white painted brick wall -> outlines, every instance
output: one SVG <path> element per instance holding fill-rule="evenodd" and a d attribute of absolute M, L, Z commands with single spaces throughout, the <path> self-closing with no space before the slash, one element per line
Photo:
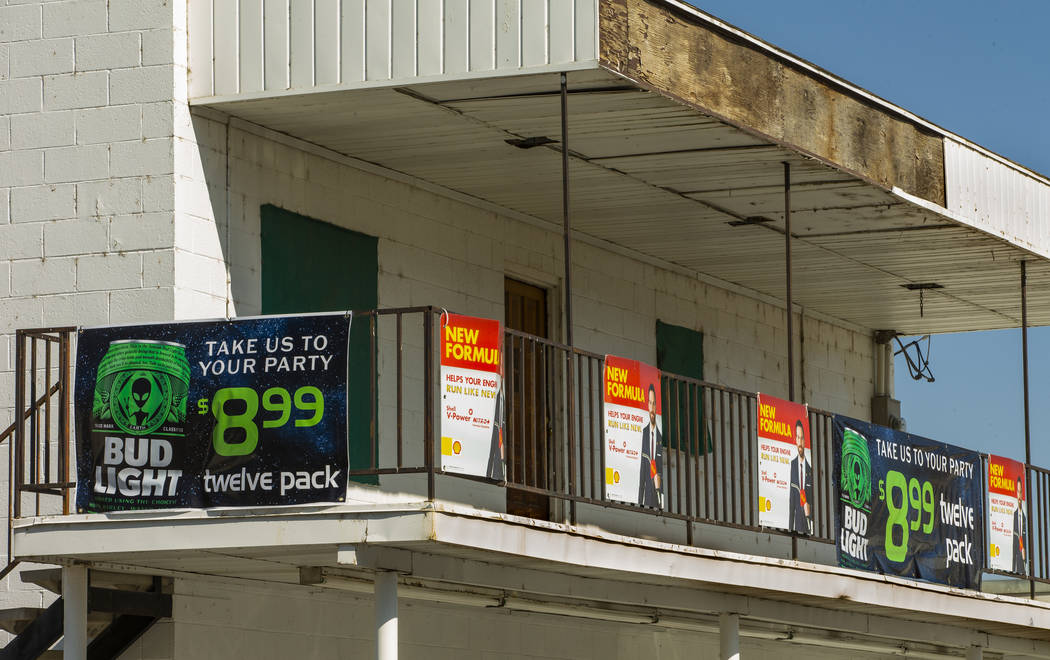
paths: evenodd
<path fill-rule="evenodd" d="M 10 117 L 10 148 L 17 149 L 28 149 L 40 147 L 51 147 L 75 144 L 75 126 L 74 115 L 72 111 L 59 111 L 18 115 Z"/>
<path fill-rule="evenodd" d="M 73 50 L 74 44 L 72 38 L 63 38 L 37 41 L 18 42 L 11 45 L 9 70 L 12 77 L 22 77 L 46 74 L 55 74 L 72 72 L 74 63 Z"/>
<path fill-rule="evenodd" d="M 79 110 L 75 112 L 76 126 L 76 140 L 78 144 L 111 143 L 128 140 L 138 140 L 142 135 L 142 110 L 139 104 L 114 106 Z"/>
<path fill-rule="evenodd" d="M 0 0 L 0 352 L 0 429 L 8 426 L 13 416 L 13 331 L 17 328 L 133 322 L 171 318 L 175 310 L 173 140 L 176 90 L 186 87 L 176 83 L 176 41 L 186 28 L 174 22 L 181 11 L 169 0 L 72 0 L 68 1 Z M 24 601 L 25 593 L 39 605 L 42 596 L 37 591 L 10 591 L 16 577 L 0 583 L 0 607 Z"/>
<path fill-rule="evenodd" d="M 42 81 L 39 77 L 29 79 L 17 79 L 0 81 L 0 112 L 7 114 L 39 111 L 42 106 Z"/>
<path fill-rule="evenodd" d="M 106 0 L 74 0 L 66 2 L 46 3 L 42 5 L 43 31 L 43 37 L 69 36 L 102 33 L 106 32 L 108 19 L 106 11 Z"/>
<path fill-rule="evenodd" d="M 45 110 L 56 110 L 97 107 L 108 105 L 108 87 L 109 73 L 101 70 L 100 72 L 85 72 L 43 77 L 43 102 Z"/>
<path fill-rule="evenodd" d="M 102 70 L 118 68 L 134 67 L 140 64 L 141 42 L 141 35 L 135 31 L 126 33 L 106 34 L 78 37 L 75 44 L 76 56 L 76 71 Z"/>
<path fill-rule="evenodd" d="M 372 596 L 328 589 L 245 581 L 177 578 L 174 585 L 172 621 L 152 628 L 121 656 L 121 660 L 225 660 L 231 658 L 251 658 L 259 660 L 366 658 L 375 656 L 374 606 Z M 671 660 L 718 657 L 719 639 L 717 634 L 501 609 L 452 605 L 400 598 L 398 614 L 399 657 L 409 660 L 540 660 L 633 660 L 644 658 Z M 830 660 L 846 657 L 841 649 L 740 637 L 741 658 L 773 657 L 788 660 Z M 863 660 L 883 658 L 880 654 L 850 649 L 848 657 Z"/>

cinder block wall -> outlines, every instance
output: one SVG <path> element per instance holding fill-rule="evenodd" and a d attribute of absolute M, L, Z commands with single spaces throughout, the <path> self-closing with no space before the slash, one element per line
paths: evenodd
<path fill-rule="evenodd" d="M 15 328 L 132 322 L 172 318 L 175 298 L 174 108 L 185 95 L 185 63 L 184 3 L 167 0 L 88 0 L 48 1 L 0 0 L 0 430 L 13 421 Z M 12 576 L 0 584 L 0 606 L 39 605 L 52 597 Z M 3 447 L 0 489 L 7 493 L 7 447 Z M 44 498 L 44 511 L 55 509 L 57 502 Z M 1 555 L 6 562 L 6 540 Z"/>
<path fill-rule="evenodd" d="M 503 317 L 503 276 L 508 275 L 551 288 L 552 325 L 559 326 L 561 236 L 554 228 L 478 207 L 420 185 L 361 169 L 337 154 L 234 124 L 214 112 L 190 113 L 186 91 L 186 3 L 167 0 L 82 0 L 27 2 L 0 0 L 0 429 L 13 420 L 14 329 L 29 327 L 123 323 L 259 312 L 259 208 L 266 202 L 379 237 L 381 306 L 432 305 L 494 318 Z M 581 242 L 575 246 L 576 338 L 582 348 L 655 362 L 654 325 L 657 318 L 705 332 L 706 378 L 726 385 L 784 395 L 786 391 L 784 314 L 776 302 L 662 265 Z M 805 318 L 804 395 L 813 405 L 865 417 L 872 389 L 871 343 L 865 332 L 829 319 Z M 13 577 L 0 585 L 0 605 L 41 603 L 47 597 Z"/>
<path fill-rule="evenodd" d="M 122 660 L 225 660 L 231 658 L 326 660 L 337 658 L 367 658 L 375 656 L 374 614 L 372 596 L 327 589 L 246 581 L 187 579 L 176 579 L 172 622 L 155 626 L 122 655 Z M 402 599 L 399 603 L 399 652 L 401 658 L 435 660 L 477 660 L 495 658 L 510 660 L 557 659 L 634 660 L 641 657 L 665 660 L 718 657 L 719 641 L 717 634 L 665 629 L 649 625 L 621 623 L 490 608 L 457 606 Z M 772 657 L 809 660 L 843 658 L 843 650 L 741 637 L 741 657 Z M 850 649 L 850 658 L 880 658 L 886 656 Z"/>

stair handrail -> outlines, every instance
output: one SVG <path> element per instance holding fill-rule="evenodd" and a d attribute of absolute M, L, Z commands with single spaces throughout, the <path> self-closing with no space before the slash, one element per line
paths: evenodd
<path fill-rule="evenodd" d="M 51 327 L 45 328 L 16 330 L 16 345 L 17 351 L 15 363 L 16 393 L 16 408 L 15 419 L 0 434 L 0 445 L 7 441 L 9 454 L 9 467 L 7 533 L 7 563 L 0 571 L 0 581 L 11 574 L 23 561 L 13 557 L 13 520 L 21 515 L 15 499 L 20 499 L 23 492 L 35 492 L 38 496 L 42 494 L 60 494 L 38 488 L 36 484 L 23 484 L 22 472 L 16 474 L 15 469 L 22 470 L 24 448 L 20 446 L 26 422 L 43 412 L 46 420 L 53 396 L 60 395 L 59 406 L 60 422 L 71 414 L 69 408 L 72 385 L 72 365 L 71 338 L 77 327 Z M 48 374 L 44 393 L 25 404 L 25 378 L 29 371 L 31 378 L 36 378 L 36 371 L 42 366 Z M 37 340 L 43 340 L 46 347 L 53 343 L 58 344 L 59 358 L 55 366 L 59 371 L 54 383 L 50 384 L 50 371 L 52 367 L 50 347 L 46 348 L 44 364 L 38 366 L 35 353 Z M 60 425 L 57 440 L 65 452 L 69 452 L 72 438 L 69 422 Z M 59 482 L 59 487 L 63 499 L 64 509 L 68 509 L 68 489 L 72 482 Z M 25 358 L 27 339 L 32 340 L 31 347 L 32 354 L 28 364 Z M 68 480 L 68 453 L 67 461 L 62 467 L 66 472 L 60 478 Z M 35 381 L 31 381 L 30 392 L 35 388 Z"/>

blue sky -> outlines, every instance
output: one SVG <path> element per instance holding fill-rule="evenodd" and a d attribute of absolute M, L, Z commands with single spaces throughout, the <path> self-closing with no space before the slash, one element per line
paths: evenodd
<path fill-rule="evenodd" d="M 1045 35 L 1050 22 L 1050 2 L 1035 0 L 988 3 L 971 0 L 851 0 L 844 2 L 805 0 L 693 0 L 699 8 L 811 62 L 925 118 L 1040 173 L 1050 174 L 1050 54 Z M 1023 409 L 1019 329 L 933 336 L 931 350 L 935 383 L 912 382 L 900 356 L 896 365 L 896 393 L 910 432 L 955 444 L 1024 460 Z M 1050 434 L 1040 430 L 1050 428 L 1050 330 L 1041 328 L 1029 332 L 1033 463 L 1050 467 Z"/>

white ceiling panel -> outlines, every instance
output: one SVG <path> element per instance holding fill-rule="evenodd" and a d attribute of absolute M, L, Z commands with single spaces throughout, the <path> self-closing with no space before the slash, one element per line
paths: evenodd
<path fill-rule="evenodd" d="M 647 91 L 625 88 L 627 80 L 593 72 L 570 73 L 569 130 L 572 224 L 576 231 L 778 298 L 784 296 L 784 162 L 790 163 L 795 301 L 801 306 L 869 328 L 915 333 L 1014 327 L 1019 323 L 1018 261 L 1026 255 L 1010 244 L 903 201 L 887 191 Z M 411 88 L 336 92 L 295 99 L 270 99 L 219 104 L 222 110 L 279 131 L 551 223 L 554 230 L 561 224 L 560 98 L 556 74 L 479 81 L 415 85 Z M 901 285 L 934 281 L 944 287 L 924 294 L 921 315 L 918 294 Z M 1031 324 L 1050 324 L 1050 305 L 1032 305 Z M 506 141 L 540 137 L 555 143 L 523 150 Z M 1043 262 L 1033 265 L 1032 280 L 1050 284 Z M 756 215 L 770 221 L 762 225 L 729 226 Z M 1030 287 L 1033 300 L 1050 297 Z"/>

